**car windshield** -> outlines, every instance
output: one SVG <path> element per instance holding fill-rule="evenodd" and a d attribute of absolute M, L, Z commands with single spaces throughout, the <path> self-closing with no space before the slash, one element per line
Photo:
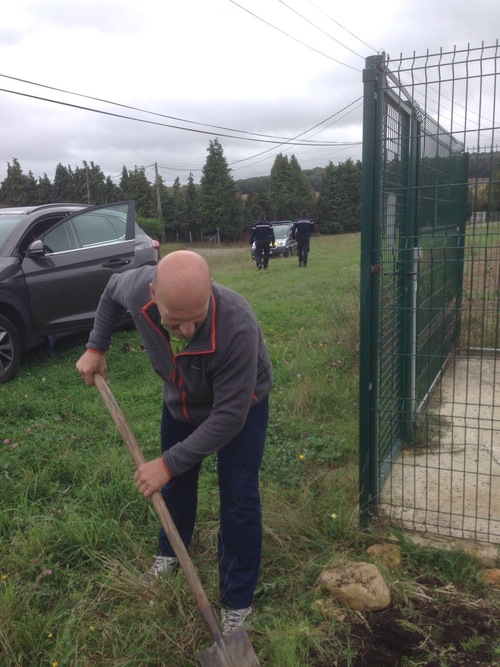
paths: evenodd
<path fill-rule="evenodd" d="M 0 249 L 17 225 L 25 216 L 15 215 L 0 215 Z"/>
<path fill-rule="evenodd" d="M 281 239 L 283 239 L 287 238 L 289 231 L 289 225 L 276 225 L 278 226 L 273 226 L 275 237 L 276 240 Z"/>

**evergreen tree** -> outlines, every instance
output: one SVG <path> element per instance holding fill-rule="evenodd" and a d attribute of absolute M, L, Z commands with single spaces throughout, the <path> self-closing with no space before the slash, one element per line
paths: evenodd
<path fill-rule="evenodd" d="M 295 155 L 292 155 L 289 162 L 289 182 L 290 202 L 289 215 L 284 219 L 289 219 L 296 220 L 300 214 L 301 210 L 306 209 L 310 215 L 314 218 L 315 208 L 315 197 L 314 192 L 306 178 Z"/>
<path fill-rule="evenodd" d="M 31 171 L 29 171 L 27 176 L 25 176 L 25 188 L 24 195 L 26 198 L 25 204 L 33 205 L 37 203 L 38 195 L 38 183 L 36 179 Z"/>
<path fill-rule="evenodd" d="M 305 208 L 313 215 L 315 203 L 314 193 L 299 165 L 297 158 L 293 154 L 290 159 L 280 153 L 275 159 L 271 172 L 269 184 L 269 196 L 275 220 L 296 220 L 301 210 Z"/>
<path fill-rule="evenodd" d="M 331 234 L 340 232 L 340 223 L 334 220 L 333 216 L 335 192 L 335 167 L 331 161 L 324 172 L 317 205 L 317 219 L 318 225 L 321 229 L 322 233 Z"/>
<path fill-rule="evenodd" d="M 52 202 L 60 202 L 58 203 L 77 201 L 73 199 L 73 175 L 71 169 L 64 167 L 60 162 L 56 168 L 54 179 L 52 186 Z"/>
<path fill-rule="evenodd" d="M 153 218 L 157 216 L 156 195 L 153 184 L 147 179 L 144 166 L 139 168 L 135 166 L 134 171 L 128 171 L 125 178 L 123 172 L 120 187 L 124 200 L 135 200 L 136 204 L 136 212 L 138 216 L 149 218 Z M 124 172 L 126 171 L 124 166 Z"/>
<path fill-rule="evenodd" d="M 287 215 L 290 207 L 289 206 L 288 175 L 288 157 L 280 153 L 275 158 L 271 171 L 269 183 L 269 196 L 272 208 L 272 218 L 276 220 L 281 220 L 288 219 Z"/>
<path fill-rule="evenodd" d="M 323 233 L 343 233 L 359 231 L 361 224 L 361 162 L 354 163 L 350 158 L 344 163 L 335 166 L 330 162 L 326 169 L 317 205 L 318 217 L 318 224 Z"/>
<path fill-rule="evenodd" d="M 90 203 L 97 205 L 106 204 L 106 181 L 105 176 L 100 167 L 91 161 L 89 166 L 85 161 L 83 162 L 86 173 L 86 178 L 89 194 L 90 192 Z"/>
<path fill-rule="evenodd" d="M 176 178 L 172 187 L 172 209 L 174 224 L 176 228 L 183 232 L 185 231 L 185 225 L 184 212 L 185 208 L 184 199 L 184 195 L 179 177 Z"/>
<path fill-rule="evenodd" d="M 110 176 L 107 176 L 105 181 L 104 188 L 104 199 L 103 203 L 107 204 L 117 202 L 122 199 L 121 192 L 119 186 L 115 185 L 112 180 Z"/>
<path fill-rule="evenodd" d="M 359 161 L 355 164 L 350 157 L 345 162 L 338 165 L 336 176 L 335 198 L 333 212 L 334 218 L 340 222 L 342 233 L 354 232 L 360 230 L 361 222 L 361 164 Z"/>
<path fill-rule="evenodd" d="M 0 200 L 4 205 L 10 207 L 23 206 L 34 203 L 29 201 L 30 193 L 29 177 L 25 176 L 17 159 L 13 158 L 12 164 L 7 163 L 7 175 L 0 187 Z"/>
<path fill-rule="evenodd" d="M 216 139 L 209 143 L 207 160 L 204 167 L 200 185 L 199 202 L 199 215 L 204 231 L 214 234 L 218 231 L 222 242 L 238 240 L 241 236 L 243 216 L 241 200 L 236 197 L 235 187 L 220 142 Z"/>
<path fill-rule="evenodd" d="M 199 222 L 197 208 L 197 191 L 194 182 L 193 174 L 191 172 L 188 179 L 184 201 L 184 217 L 188 231 L 189 231 L 191 239 L 195 238 L 198 240 L 202 240 L 200 232 L 201 228 Z"/>
<path fill-rule="evenodd" d="M 38 183 L 37 194 L 37 198 L 36 203 L 40 205 L 41 204 L 46 204 L 52 202 L 52 186 L 51 182 L 46 173 L 44 173 L 43 177 L 39 178 Z"/>

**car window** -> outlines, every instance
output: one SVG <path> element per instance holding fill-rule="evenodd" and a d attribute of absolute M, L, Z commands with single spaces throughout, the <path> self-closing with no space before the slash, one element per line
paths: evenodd
<path fill-rule="evenodd" d="M 126 226 L 126 222 L 124 218 L 120 216 L 107 213 L 91 212 L 93 213 L 85 213 L 73 219 L 73 223 L 76 234 L 82 247 L 105 243 L 109 243 L 121 240 L 125 237 Z"/>
<path fill-rule="evenodd" d="M 290 229 L 288 225 L 284 225 L 282 226 L 275 226 L 274 228 L 275 238 L 278 239 L 283 239 L 288 237 L 289 233 L 289 229 Z"/>
<path fill-rule="evenodd" d="M 76 249 L 78 246 L 71 231 L 70 225 L 66 222 L 61 223 L 63 224 L 58 225 L 52 229 L 43 236 L 43 241 L 45 252 L 50 253 L 61 252 Z"/>
<path fill-rule="evenodd" d="M 0 247 L 3 245 L 11 233 L 15 228 L 20 221 L 25 217 L 23 216 L 0 216 Z"/>

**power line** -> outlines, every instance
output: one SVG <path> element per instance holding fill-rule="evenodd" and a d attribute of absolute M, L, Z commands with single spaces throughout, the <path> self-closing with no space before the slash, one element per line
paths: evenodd
<path fill-rule="evenodd" d="M 53 91 L 54 91 L 96 101 L 146 114 L 190 124 L 195 124 L 204 127 L 210 127 L 215 129 L 228 131 L 280 140 L 285 139 L 285 137 L 275 136 L 220 126 L 199 122 L 159 113 L 120 103 L 115 102 L 101 98 L 74 92 L 40 83 L 27 80 L 0 73 L 0 77 Z M 15 91 L 6 91 L 10 93 Z"/>
<path fill-rule="evenodd" d="M 267 21 L 236 2 L 235 0 L 229 0 L 230 2 L 251 15 L 264 23 L 270 27 L 274 29 L 304 46 L 309 49 L 339 64 L 361 73 L 361 70 L 338 60 L 301 41 L 297 38 L 287 33 L 281 29 Z"/>
<path fill-rule="evenodd" d="M 0 88 L 0 92 L 4 92 L 30 98 L 81 110 L 131 121 L 180 130 L 214 136 L 215 133 L 218 136 L 240 140 L 261 143 L 281 144 L 281 141 L 274 139 L 266 139 L 262 138 L 238 136 L 193 128 L 190 128 L 133 117 L 106 111 L 60 101 L 31 94 Z M 301 142 L 293 145 L 328 146 L 333 146 L 338 144 L 335 142 Z M 293 140 L 286 140 L 285 143 L 291 143 Z"/>
<path fill-rule="evenodd" d="M 360 58 L 364 60 L 364 57 L 353 50 L 332 36 L 321 28 L 317 26 L 297 11 L 284 2 L 284 0 L 277 0 L 282 4 L 290 10 L 309 24 L 318 30 L 323 34 L 331 39 L 341 46 Z"/>
<path fill-rule="evenodd" d="M 313 0 L 308 0 L 308 2 L 331 21 L 333 22 L 350 35 L 376 53 L 380 53 L 380 50 L 374 47 L 367 43 L 343 26 L 336 20 L 334 19 L 320 8 L 311 1 Z"/>
<path fill-rule="evenodd" d="M 267 149 L 255 155 L 249 157 L 234 161 L 230 164 L 238 164 L 260 156 L 277 149 L 285 145 L 298 145 L 293 143 L 292 142 L 296 139 L 322 125 L 361 100 L 361 96 L 334 114 L 310 128 L 305 130 L 288 141 L 285 141 L 277 147 Z M 333 142 L 329 145 L 332 147 L 360 145 L 363 142 Z M 317 144 L 305 144 L 301 143 L 300 146 L 317 146 Z"/>

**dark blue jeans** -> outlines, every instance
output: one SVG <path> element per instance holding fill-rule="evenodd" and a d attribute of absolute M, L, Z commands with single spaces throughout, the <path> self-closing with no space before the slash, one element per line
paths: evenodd
<path fill-rule="evenodd" d="M 243 429 L 235 438 L 217 452 L 220 507 L 220 524 L 218 536 L 218 555 L 221 605 L 231 609 L 241 609 L 251 605 L 259 574 L 262 545 L 262 518 L 259 488 L 259 472 L 262 459 L 267 428 L 269 407 L 267 397 L 250 409 Z M 201 463 L 181 476 L 172 479 L 162 490 L 163 497 L 184 543 L 188 548 L 194 530 L 197 506 L 198 480 Z M 164 404 L 161 433 L 163 451 L 183 440 L 195 430 L 194 426 L 175 420 Z M 159 536 L 159 554 L 166 556 L 175 556 L 162 527 Z"/>

